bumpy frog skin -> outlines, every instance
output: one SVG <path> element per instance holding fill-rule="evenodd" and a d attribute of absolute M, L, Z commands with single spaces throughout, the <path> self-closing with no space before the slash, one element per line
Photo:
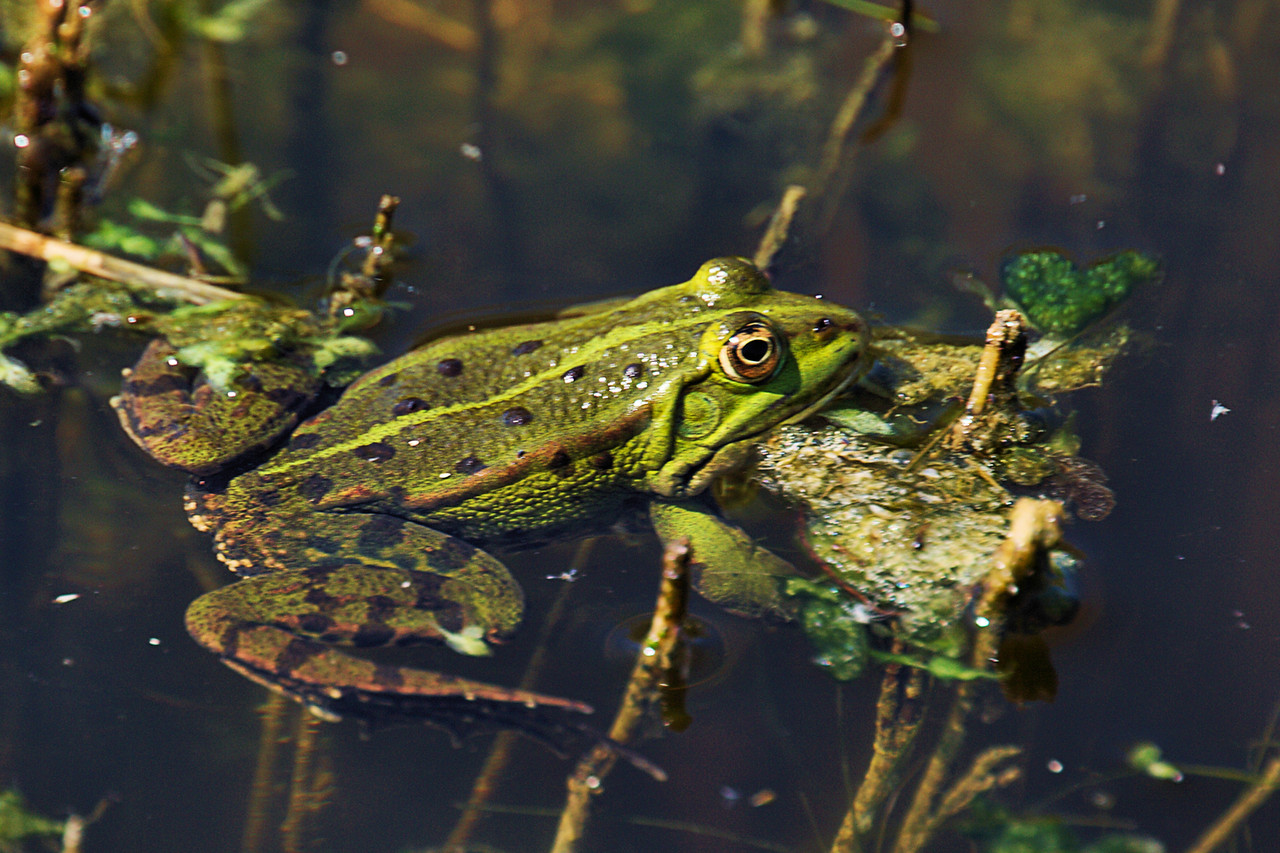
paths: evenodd
<path fill-rule="evenodd" d="M 691 281 L 548 322 L 494 329 L 437 340 L 361 377 L 334 405 L 301 424 L 262 464 L 233 475 L 211 472 L 204 460 L 185 464 L 183 447 L 233 442 L 228 457 L 269 446 L 291 425 L 292 415 L 255 417 L 278 435 L 244 427 L 236 417 L 267 395 L 291 412 L 300 409 L 298 389 L 275 387 L 250 365 L 230 393 L 212 391 L 202 377 L 185 372 L 160 341 L 127 376 L 116 406 L 126 429 L 143 448 L 198 475 L 188 489 L 187 508 L 193 525 L 214 534 L 218 556 L 242 579 L 195 600 L 186 614 L 190 633 L 234 669 L 329 716 L 429 715 L 444 705 L 493 708 L 589 709 L 577 702 L 359 659 L 331 647 L 400 645 L 434 639 L 467 654 L 481 654 L 517 627 L 522 614 L 522 592 L 504 566 L 482 548 L 526 545 L 603 528 L 634 509 L 647 509 L 661 538 L 690 537 L 702 592 L 740 611 L 764 612 L 778 608 L 777 581 L 790 567 L 692 500 L 717 476 L 740 467 L 762 433 L 814 410 L 859 375 L 867 328 L 855 312 L 809 297 L 773 290 L 760 272 L 741 259 L 707 262 Z"/>

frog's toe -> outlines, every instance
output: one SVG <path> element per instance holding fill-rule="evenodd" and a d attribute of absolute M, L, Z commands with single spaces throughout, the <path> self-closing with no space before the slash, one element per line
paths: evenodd
<path fill-rule="evenodd" d="M 223 661 L 236 672 L 300 703 L 328 722 L 352 717 L 372 726 L 398 722 L 423 722 L 446 729 L 456 738 L 485 729 L 508 728 L 519 730 L 561 752 L 588 730 L 571 720 L 578 715 L 592 713 L 592 707 L 580 701 L 474 681 L 436 672 L 369 662 L 311 641 L 298 638 L 276 628 L 262 625 L 242 630 L 231 653 L 223 656 Z"/>

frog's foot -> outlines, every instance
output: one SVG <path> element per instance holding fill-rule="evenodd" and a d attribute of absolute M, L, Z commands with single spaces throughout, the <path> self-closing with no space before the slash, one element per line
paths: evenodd
<path fill-rule="evenodd" d="M 578 701 L 464 679 L 431 671 L 370 662 L 331 647 L 335 643 L 364 647 L 404 645 L 435 640 L 467 654 L 487 654 L 484 638 L 502 632 L 485 622 L 484 614 L 439 594 L 446 580 L 430 573 L 348 564 L 337 567 L 280 571 L 244 579 L 198 598 L 187 611 L 187 627 L 193 637 L 238 672 L 305 705 L 328 720 L 351 716 L 373 723 L 412 719 L 434 723 L 458 734 L 477 725 L 519 728 L 561 750 L 568 733 L 579 729 L 556 718 L 556 713 L 591 713 L 591 707 Z"/>
<path fill-rule="evenodd" d="M 199 475 L 220 471 L 242 456 L 268 445 L 296 423 L 299 415 L 317 393 L 321 384 L 305 367 L 282 361 L 249 362 L 238 366 L 218 384 L 210 381 L 203 372 L 180 363 L 173 345 L 157 339 L 150 344 L 133 368 L 126 370 L 120 394 L 111 401 L 127 434 L 143 449 L 164 464 Z"/>
<path fill-rule="evenodd" d="M 650 506 L 650 516 L 657 534 L 666 544 L 681 538 L 689 539 L 693 585 L 701 595 L 726 609 L 746 616 L 790 619 L 795 616 L 795 605 L 781 593 L 783 580 L 797 576 L 794 566 L 757 544 L 745 532 L 717 517 L 702 505 L 691 501 L 653 501 Z"/>

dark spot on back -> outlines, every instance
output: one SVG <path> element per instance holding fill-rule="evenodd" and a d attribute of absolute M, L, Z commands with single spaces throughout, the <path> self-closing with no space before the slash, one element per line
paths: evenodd
<path fill-rule="evenodd" d="M 295 433 L 290 440 L 289 445 L 290 449 L 303 450 L 312 448 L 321 442 L 321 436 L 317 433 Z"/>
<path fill-rule="evenodd" d="M 571 464 L 572 460 L 568 453 L 563 450 L 557 450 L 552 456 L 548 462 L 548 468 L 552 470 L 561 469 Z"/>
<path fill-rule="evenodd" d="M 375 624 L 371 623 L 360 627 L 351 638 L 352 646 L 363 648 L 386 645 L 394 639 L 394 631 L 389 627 L 383 624 Z"/>
<path fill-rule="evenodd" d="M 267 507 L 274 507 L 279 505 L 283 499 L 278 489 L 265 489 L 258 494 L 258 502 Z"/>
<path fill-rule="evenodd" d="M 529 410 L 523 407 L 516 406 L 508 409 L 503 413 L 503 423 L 509 426 L 519 426 L 531 424 L 533 416 Z"/>
<path fill-rule="evenodd" d="M 439 607 L 439 590 L 444 586 L 446 579 L 440 575 L 429 572 L 412 571 L 412 581 L 416 598 L 413 606 L 432 610 Z"/>
<path fill-rule="evenodd" d="M 585 373 L 585 367 L 581 365 L 578 365 L 566 371 L 562 376 L 563 381 L 567 382 L 573 382 L 583 377 Z"/>
<path fill-rule="evenodd" d="M 332 481 L 318 474 L 313 474 L 300 482 L 298 486 L 298 492 L 305 499 L 314 504 L 319 502 L 330 490 L 333 485 Z"/>
<path fill-rule="evenodd" d="M 302 404 L 310 399 L 310 395 L 292 388 L 278 387 L 267 390 L 263 395 L 266 399 L 284 408 L 289 409 L 299 408 Z"/>
<path fill-rule="evenodd" d="M 511 353 L 514 356 L 525 355 L 533 352 L 540 348 L 544 343 L 540 340 L 528 340 L 520 343 L 512 348 Z"/>
<path fill-rule="evenodd" d="M 375 552 L 396 546 L 405 538 L 405 525 L 402 520 L 388 515 L 372 515 L 360 526 L 357 541 L 357 549 L 362 552 Z"/>
<path fill-rule="evenodd" d="M 374 442 L 354 448 L 351 452 L 359 458 L 372 462 L 384 462 L 394 457 L 395 449 L 389 444 L 385 442 Z"/>
<path fill-rule="evenodd" d="M 392 406 L 392 412 L 393 416 L 402 416 L 429 408 L 429 404 L 423 399 L 416 397 L 404 397 Z"/>
<path fill-rule="evenodd" d="M 333 620 L 329 616 L 319 613 L 309 613 L 301 616 L 297 622 L 297 629 L 305 633 L 316 635 L 323 635 L 333 626 Z"/>
<path fill-rule="evenodd" d="M 436 366 L 439 374 L 446 377 L 455 377 L 459 375 L 463 372 L 463 363 L 460 359 L 454 358 L 446 358 L 438 362 Z"/>
<path fill-rule="evenodd" d="M 444 630 L 453 633 L 461 631 L 465 625 L 462 608 L 455 602 L 445 602 L 445 606 L 433 611 L 438 625 Z"/>
<path fill-rule="evenodd" d="M 395 600 L 386 595 L 371 595 L 364 600 L 368 608 L 367 619 L 372 622 L 384 622 L 388 616 L 392 615 L 397 607 Z"/>
<path fill-rule="evenodd" d="M 123 385 L 123 389 L 130 395 L 138 397 L 154 396 L 174 392 L 186 393 L 190 391 L 190 379 L 179 373 L 172 374 L 162 374 L 149 381 L 134 379 L 127 380 Z"/>
<path fill-rule="evenodd" d="M 607 452 L 602 452 L 589 457 L 588 461 L 591 466 L 599 470 L 607 470 L 611 468 L 613 463 L 613 459 L 611 454 Z"/>
<path fill-rule="evenodd" d="M 325 610 L 330 609 L 336 606 L 338 602 L 334 597 L 322 589 L 314 586 L 307 589 L 303 597 L 304 601 L 308 604 L 320 610 Z"/>
<path fill-rule="evenodd" d="M 248 391 L 259 393 L 263 391 L 264 386 L 261 378 L 251 373 L 239 375 L 236 379 L 236 383 L 239 387 Z"/>
<path fill-rule="evenodd" d="M 624 377 L 631 379 L 639 378 L 643 371 L 643 366 L 639 363 L 634 362 L 629 364 L 624 368 L 623 373 Z"/>
<path fill-rule="evenodd" d="M 388 387 L 395 383 L 398 378 L 398 372 L 394 372 L 381 377 L 376 384 L 380 387 Z"/>
<path fill-rule="evenodd" d="M 459 473 L 468 474 L 473 474 L 487 467 L 481 459 L 474 455 L 470 455 L 458 461 L 455 467 Z"/>

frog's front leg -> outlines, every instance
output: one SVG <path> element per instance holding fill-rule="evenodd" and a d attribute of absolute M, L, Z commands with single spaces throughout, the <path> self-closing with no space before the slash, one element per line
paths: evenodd
<path fill-rule="evenodd" d="M 704 597 L 734 612 L 750 616 L 771 616 L 789 619 L 795 616 L 795 606 L 780 593 L 783 580 L 797 575 L 792 565 L 756 543 L 743 531 L 719 518 L 705 506 L 695 501 L 653 501 L 650 506 L 650 516 L 656 532 L 665 544 L 684 537 L 689 539 L 694 585 Z"/>
<path fill-rule="evenodd" d="M 320 556 L 313 546 L 299 545 L 295 553 L 311 565 L 285 568 L 248 577 L 199 598 L 187 610 L 187 627 L 193 637 L 238 672 L 331 718 L 351 715 L 375 721 L 412 718 L 456 724 L 471 717 L 521 726 L 523 712 L 547 707 L 587 713 L 592 709 L 581 702 L 478 682 L 426 670 L 369 662 L 331 647 L 335 644 L 359 647 L 396 646 L 436 640 L 466 654 L 488 654 L 485 640 L 509 633 L 519 621 L 522 605 L 519 588 L 501 564 L 488 554 L 437 531 L 387 516 L 318 514 L 306 520 L 310 541 L 346 542 L 357 552 L 353 557 Z"/>

